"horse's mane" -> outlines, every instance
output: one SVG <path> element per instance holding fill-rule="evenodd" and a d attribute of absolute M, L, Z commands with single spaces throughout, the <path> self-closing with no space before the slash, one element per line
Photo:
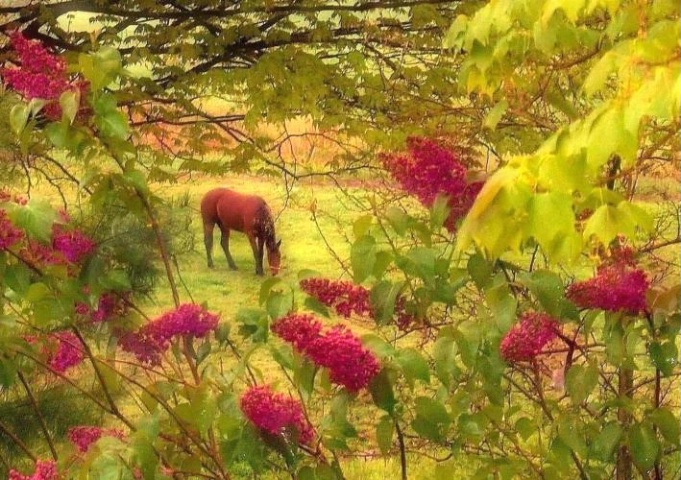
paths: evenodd
<path fill-rule="evenodd" d="M 269 251 L 276 247 L 276 237 L 274 223 L 271 211 L 266 203 L 264 201 L 258 208 L 255 215 L 256 235 L 262 238 Z"/>

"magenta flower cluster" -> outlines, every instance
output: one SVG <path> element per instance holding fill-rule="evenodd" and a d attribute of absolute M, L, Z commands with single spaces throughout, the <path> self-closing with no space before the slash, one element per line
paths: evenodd
<path fill-rule="evenodd" d="M 372 311 L 370 301 L 369 291 L 360 285 L 356 285 L 348 281 L 335 281 L 323 278 L 308 278 L 300 281 L 300 286 L 308 295 L 312 296 L 328 307 L 334 308 L 336 312 L 346 318 L 350 317 L 353 312 L 358 316 L 371 315 Z"/>
<path fill-rule="evenodd" d="M 301 289 L 327 307 L 334 308 L 337 314 L 347 318 L 354 314 L 374 319 L 375 315 L 370 300 L 370 291 L 360 285 L 347 281 L 336 281 L 324 278 L 308 278 L 300 281 Z M 395 323 L 400 330 L 405 331 L 415 324 L 415 318 L 406 311 L 404 298 L 400 296 L 395 301 Z"/>
<path fill-rule="evenodd" d="M 637 314 L 646 310 L 646 295 L 649 285 L 645 272 L 637 268 L 632 268 L 630 261 L 622 261 L 601 265 L 597 270 L 596 275 L 590 279 L 572 284 L 566 289 L 566 296 L 579 307 L 584 308 L 600 309 L 613 312 L 621 311 L 632 314 Z"/>
<path fill-rule="evenodd" d="M 155 365 L 160 364 L 162 353 L 168 349 L 172 341 L 179 337 L 190 337 L 203 338 L 217 327 L 219 318 L 218 316 L 204 310 L 201 306 L 193 304 L 184 304 L 173 310 L 164 314 L 140 328 L 137 332 L 130 332 L 123 335 L 119 340 L 119 344 L 123 350 L 133 354 L 140 362 Z"/>
<path fill-rule="evenodd" d="M 309 344 L 321 336 L 322 326 L 321 322 L 312 315 L 305 314 L 290 313 L 284 317 L 279 318 L 271 327 L 271 329 L 275 335 L 293 345 L 296 350 L 301 352 L 305 351 Z"/>
<path fill-rule="evenodd" d="M 48 347 L 48 356 L 47 363 L 55 372 L 64 373 L 69 369 L 81 363 L 84 357 L 83 351 L 80 346 L 80 342 L 74 333 L 69 331 L 64 331 L 53 334 L 50 338 L 54 340 Z"/>
<path fill-rule="evenodd" d="M 23 231 L 18 228 L 12 223 L 4 209 L 0 209 L 0 250 L 6 250 L 12 247 L 23 239 L 24 236 Z"/>
<path fill-rule="evenodd" d="M 354 393 L 367 386 L 380 369 L 380 364 L 374 355 L 362 345 L 360 339 L 342 325 L 336 325 L 326 332 L 322 332 L 321 324 L 313 315 L 293 313 L 279 319 L 271 327 L 275 335 L 292 344 L 297 351 L 308 358 L 317 365 L 327 369 L 332 382 L 343 386 Z"/>
<path fill-rule="evenodd" d="M 55 120 L 61 118 L 61 108 L 58 102 L 60 95 L 67 90 L 78 90 L 82 92 L 88 87 L 83 81 L 72 82 L 68 76 L 66 63 L 63 58 L 49 53 L 40 42 L 26 39 L 21 32 L 15 31 L 10 36 L 10 43 L 17 55 L 20 68 L 3 68 L 0 72 L 6 84 L 27 99 L 37 98 L 47 100 L 44 111 L 48 118 Z"/>
<path fill-rule="evenodd" d="M 271 387 L 266 384 L 249 388 L 242 396 L 240 402 L 241 409 L 246 417 L 259 429 L 272 435 L 283 435 L 302 444 L 309 444 L 314 438 L 315 434 L 314 429 L 304 415 L 301 404 L 293 398 L 272 391 Z"/>
<path fill-rule="evenodd" d="M 58 480 L 59 476 L 55 461 L 51 460 L 38 460 L 35 464 L 35 468 L 33 473 L 29 475 L 24 475 L 13 469 L 10 470 L 8 480 Z"/>
<path fill-rule="evenodd" d="M 445 225 L 450 232 L 455 230 L 455 222 L 467 214 L 482 186 L 482 182 L 468 183 L 466 179 L 467 169 L 457 154 L 441 146 L 433 140 L 420 137 L 410 137 L 407 141 L 408 154 L 390 154 L 382 155 L 382 162 L 390 174 L 401 186 L 405 191 L 414 196 L 426 207 L 431 207 L 439 194 L 447 196 L 450 212 Z"/>
<path fill-rule="evenodd" d="M 66 230 L 63 225 L 56 224 L 53 226 L 52 239 L 52 248 L 61 253 L 70 263 L 79 263 L 94 250 L 95 244 L 88 236 L 77 230 Z"/>
<path fill-rule="evenodd" d="M 508 363 L 513 363 L 532 360 L 541 353 L 546 344 L 557 338 L 560 328 L 558 321 L 552 317 L 544 313 L 534 312 L 526 312 L 520 318 L 519 322 L 514 325 L 506 334 L 501 342 L 500 349 L 501 355 Z"/>
<path fill-rule="evenodd" d="M 125 440 L 125 435 L 120 429 L 109 429 L 93 426 L 77 426 L 69 429 L 67 435 L 72 444 L 77 448 L 79 452 L 84 453 L 88 450 L 91 444 L 92 444 L 104 436 L 108 436 L 117 438 L 121 440 Z"/>

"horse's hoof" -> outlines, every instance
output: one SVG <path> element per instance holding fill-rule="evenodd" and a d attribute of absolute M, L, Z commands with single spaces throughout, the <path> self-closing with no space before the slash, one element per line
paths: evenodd
<path fill-rule="evenodd" d="M 235 271 L 239 270 L 238 269 L 238 267 L 236 265 L 232 266 L 231 265 L 229 266 L 230 270 Z"/>
<path fill-rule="evenodd" d="M 212 264 L 208 264 L 208 268 L 211 269 L 215 268 L 214 267 L 214 265 Z"/>

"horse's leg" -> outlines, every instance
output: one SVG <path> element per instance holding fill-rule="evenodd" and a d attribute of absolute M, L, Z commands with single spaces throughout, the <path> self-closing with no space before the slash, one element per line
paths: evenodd
<path fill-rule="evenodd" d="M 234 270 L 238 269 L 231 255 L 229 248 L 229 240 L 230 230 L 226 228 L 221 228 L 221 245 L 227 259 L 228 264 L 230 269 Z"/>
<path fill-rule="evenodd" d="M 204 222 L 204 243 L 206 251 L 208 268 L 213 268 L 214 266 L 212 255 L 213 239 L 213 232 L 215 223 L 209 222 Z"/>
<path fill-rule="evenodd" d="M 248 234 L 249 241 L 252 248 L 255 261 L 256 269 L 256 275 L 264 275 L 263 262 L 264 251 L 264 247 L 263 242 L 256 238 L 255 234 Z"/>

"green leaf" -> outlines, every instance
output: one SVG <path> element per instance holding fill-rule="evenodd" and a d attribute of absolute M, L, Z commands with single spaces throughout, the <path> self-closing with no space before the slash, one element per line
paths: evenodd
<path fill-rule="evenodd" d="M 570 318 L 578 321 L 579 314 L 573 304 L 566 300 L 565 295 L 565 288 L 559 275 L 549 270 L 537 270 L 520 277 L 521 282 L 526 285 L 545 311 L 552 316 L 558 318 Z"/>
<path fill-rule="evenodd" d="M 371 289 L 370 298 L 375 320 L 378 325 L 386 325 L 394 318 L 394 309 L 396 301 L 404 285 L 404 282 L 393 283 L 389 281 L 385 280 L 375 284 Z"/>
<path fill-rule="evenodd" d="M 261 284 L 259 295 L 259 304 L 262 305 L 264 304 L 269 296 L 271 291 L 273 287 L 282 282 L 281 278 L 275 277 L 270 277 L 263 281 Z"/>
<path fill-rule="evenodd" d="M 392 446 L 392 442 L 394 431 L 394 424 L 393 420 L 389 415 L 384 415 L 376 426 L 376 436 L 378 445 L 380 450 L 383 455 L 388 455 Z"/>
<path fill-rule="evenodd" d="M 567 393 L 575 404 L 580 404 L 587 399 L 589 395 L 596 386 L 598 382 L 598 368 L 593 364 L 584 365 L 574 364 L 569 369 L 566 376 L 565 383 Z"/>
<path fill-rule="evenodd" d="M 617 208 L 611 205 L 601 205 L 591 216 L 586 223 L 584 230 L 584 237 L 586 241 L 593 235 L 604 244 L 608 244 L 620 234 L 630 238 L 634 236 L 634 226 L 628 219 L 623 216 Z"/>
<path fill-rule="evenodd" d="M 394 347 L 383 339 L 373 334 L 366 334 L 361 337 L 362 343 L 381 359 L 385 359 L 396 355 L 396 351 Z"/>
<path fill-rule="evenodd" d="M 393 413 L 396 404 L 396 400 L 393 391 L 389 376 L 388 369 L 384 368 L 370 382 L 369 388 L 374 404 L 383 410 L 391 414 Z"/>
<path fill-rule="evenodd" d="M 440 334 L 433 347 L 433 355 L 435 362 L 435 371 L 438 378 L 445 386 L 450 386 L 452 375 L 455 367 L 455 359 L 458 351 L 458 347 L 454 339 L 447 330 L 443 329 Z"/>
<path fill-rule="evenodd" d="M 650 413 L 648 417 L 655 425 L 659 430 L 665 440 L 675 446 L 678 447 L 681 442 L 681 429 L 679 423 L 679 418 L 668 408 L 661 407 Z"/>
<path fill-rule="evenodd" d="M 579 428 L 579 425 L 576 419 L 568 417 L 558 422 L 558 436 L 562 442 L 580 456 L 586 456 L 587 448 L 582 433 Z"/>
<path fill-rule="evenodd" d="M 613 51 L 608 51 L 591 69 L 582 86 L 583 90 L 587 96 L 591 96 L 604 88 L 607 80 L 611 73 L 613 73 L 616 67 L 615 63 L 616 53 Z"/>
<path fill-rule="evenodd" d="M 413 348 L 405 348 L 397 351 L 395 359 L 400 366 L 407 380 L 411 383 L 416 379 L 420 380 L 426 384 L 430 382 L 429 366 L 425 359 L 419 351 Z"/>
<path fill-rule="evenodd" d="M 14 133 L 18 135 L 23 131 L 26 126 L 28 120 L 29 112 L 29 107 L 23 103 L 19 103 L 14 105 L 10 111 L 9 122 L 11 128 Z"/>
<path fill-rule="evenodd" d="M 678 363 L 678 350 L 674 341 L 667 341 L 663 343 L 656 342 L 650 343 L 649 350 L 650 356 L 656 368 L 659 369 L 663 376 L 670 376 L 674 373 L 674 369 Z"/>
<path fill-rule="evenodd" d="M 26 205 L 12 210 L 9 214 L 10 218 L 16 226 L 25 230 L 30 236 L 46 243 L 51 241 L 52 227 L 56 219 L 56 214 L 50 205 L 46 200 L 38 199 L 31 199 Z"/>
<path fill-rule="evenodd" d="M 75 119 L 77 113 L 79 109 L 80 95 L 78 91 L 72 90 L 67 90 L 60 95 L 59 101 L 62 111 L 62 118 L 67 120 L 69 124 L 72 124 Z"/>
<path fill-rule="evenodd" d="M 489 112 L 486 116 L 483 125 L 483 127 L 493 131 L 495 130 L 499 122 L 508 108 L 508 101 L 505 99 L 503 99 L 496 104 Z"/>
<path fill-rule="evenodd" d="M 385 211 L 385 216 L 391 226 L 395 231 L 398 235 L 402 236 L 406 233 L 409 223 L 409 218 L 407 214 L 400 208 L 395 206 L 391 206 Z"/>
<path fill-rule="evenodd" d="M 353 231 L 355 239 L 359 239 L 368 233 L 371 227 L 373 220 L 373 215 L 363 215 L 356 219 L 353 224 Z"/>
<path fill-rule="evenodd" d="M 122 63 L 120 53 L 115 49 L 111 47 L 104 47 L 92 54 L 81 53 L 78 58 L 80 70 L 89 82 L 92 89 L 96 91 L 101 89 L 113 81 L 117 74 L 121 72 Z"/>
<path fill-rule="evenodd" d="M 430 226 L 432 230 L 436 231 L 440 229 L 444 224 L 449 214 L 450 210 L 448 203 L 448 197 L 442 194 L 438 194 L 435 199 L 434 203 L 430 209 Z"/>
<path fill-rule="evenodd" d="M 293 308 L 293 301 L 294 299 L 293 292 L 289 289 L 283 292 L 279 291 L 274 291 L 269 294 L 266 304 L 266 309 L 272 320 L 275 320 L 289 313 Z"/>
<path fill-rule="evenodd" d="M 493 268 L 492 263 L 486 260 L 483 256 L 478 253 L 476 253 L 469 258 L 467 266 L 468 272 L 479 290 L 483 290 L 492 282 Z"/>
<path fill-rule="evenodd" d="M 636 464 L 641 470 L 646 471 L 650 470 L 653 466 L 656 460 L 660 450 L 660 446 L 655 434 L 650 425 L 642 422 L 631 427 L 628 433 L 630 451 L 633 459 Z"/>
<path fill-rule="evenodd" d="M 614 453 L 619 444 L 622 434 L 622 428 L 615 422 L 606 424 L 595 438 L 590 448 L 594 455 L 599 459 L 603 461 L 607 461 L 611 460 Z"/>
<path fill-rule="evenodd" d="M 516 421 L 514 428 L 521 436 L 525 440 L 529 439 L 531 436 L 537 432 L 537 427 L 536 423 L 527 417 L 522 417 Z"/>
<path fill-rule="evenodd" d="M 572 197 L 568 193 L 555 192 L 540 193 L 533 196 L 530 202 L 529 216 L 530 228 L 529 232 L 537 241 L 547 255 L 551 259 L 555 256 L 561 257 L 564 252 L 561 248 L 564 244 L 564 238 L 575 234 L 575 218 L 572 207 Z M 579 254 L 581 249 L 574 249 L 568 259 L 573 261 Z"/>
<path fill-rule="evenodd" d="M 451 418 L 444 405 L 440 402 L 434 399 L 427 397 L 417 397 L 414 402 L 416 414 L 422 417 L 433 424 L 447 428 L 451 422 Z"/>
<path fill-rule="evenodd" d="M 373 271 L 376 260 L 376 242 L 373 236 L 365 235 L 355 241 L 351 248 L 351 264 L 353 271 L 353 278 L 356 283 L 360 283 L 366 279 Z"/>

